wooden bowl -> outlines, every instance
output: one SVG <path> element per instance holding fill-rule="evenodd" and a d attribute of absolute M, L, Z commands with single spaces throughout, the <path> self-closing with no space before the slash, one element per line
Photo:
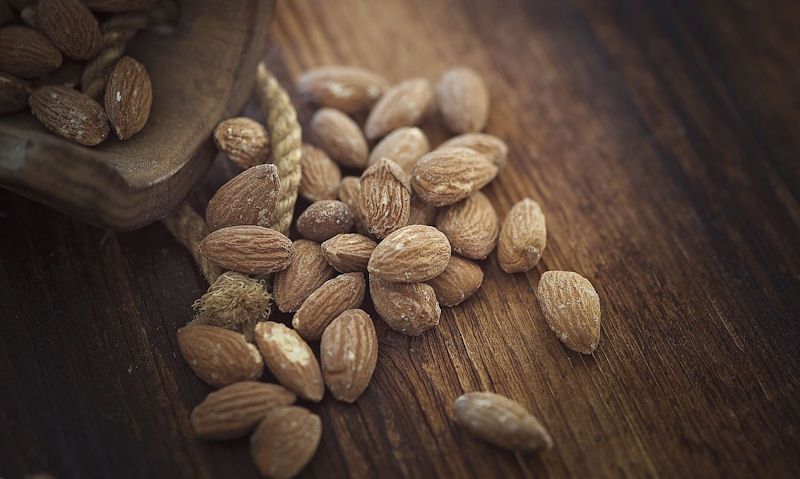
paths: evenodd
<path fill-rule="evenodd" d="M 71 142 L 48 131 L 28 112 L 0 117 L 0 185 L 101 227 L 117 230 L 131 230 L 146 225 L 167 215 L 205 174 L 215 155 L 210 133 L 218 122 L 240 111 L 253 86 L 256 65 L 266 54 L 268 25 L 274 6 L 274 0 L 245 0 L 233 2 L 226 0 L 180 1 L 180 17 L 173 34 L 162 35 L 146 31 L 139 33 L 128 47 L 128 53 L 146 66 L 152 79 L 154 100 L 148 123 L 140 133 L 125 141 L 117 140 L 112 133 L 106 141 L 95 147 L 85 147 Z"/>

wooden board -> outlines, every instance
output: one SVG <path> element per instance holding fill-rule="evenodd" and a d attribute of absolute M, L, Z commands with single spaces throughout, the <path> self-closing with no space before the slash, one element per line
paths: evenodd
<path fill-rule="evenodd" d="M 0 186 L 6 187 L 102 227 L 123 230 L 135 229 L 161 218 L 174 208 L 203 177 L 213 159 L 215 150 L 210 140 L 211 131 L 220 120 L 239 111 L 251 91 L 256 64 L 266 52 L 268 24 L 274 2 L 266 0 L 236 2 L 216 1 L 180 2 L 180 17 L 173 33 L 164 36 L 151 31 L 139 33 L 129 45 L 128 53 L 143 63 L 151 75 L 155 98 L 147 126 L 128 141 L 119 141 L 113 135 L 96 147 L 85 147 L 71 142 L 48 131 L 28 112 L 0 117 Z"/>
<path fill-rule="evenodd" d="M 340 63 L 361 65 L 385 72 L 393 81 L 419 74 L 433 79 L 450 64 L 467 63 L 487 75 L 494 104 L 487 130 L 506 139 L 511 149 L 509 167 L 487 191 L 501 216 L 524 195 L 538 199 L 548 215 L 549 243 L 540 267 L 528 274 L 503 275 L 492 256 L 483 263 L 487 278 L 480 292 L 460 307 L 444 311 L 439 329 L 419 338 L 407 338 L 380 327 L 379 363 L 371 386 L 355 406 L 328 399 L 310 408 L 322 416 L 324 431 L 320 450 L 305 472 L 305 477 L 797 477 L 800 473 L 799 398 L 800 236 L 799 100 L 800 50 L 795 2 L 617 2 L 593 1 L 293 1 L 279 4 L 268 63 L 286 84 L 310 66 Z M 85 225 L 7 192 L 0 195 L 0 476 L 15 477 L 42 469 L 64 477 L 256 477 L 245 442 L 207 443 L 192 438 L 188 413 L 209 391 L 181 360 L 173 332 L 192 317 L 189 306 L 206 288 L 190 258 L 158 224 L 130 234 L 111 234 Z M 547 453 L 517 456 L 480 443 L 449 420 L 450 402 L 464 391 L 493 390 L 516 398 L 538 415 L 554 437 L 555 447 Z M 602 341 L 591 358 L 568 352 L 548 330 L 531 290 L 547 269 L 572 269 L 592 279 L 603 306 Z M 231 171 L 219 162 L 194 199 L 199 206 Z M 444 137 L 434 120 L 424 126 L 436 143 Z M 303 106 L 299 114 L 306 123 L 312 110 Z"/>

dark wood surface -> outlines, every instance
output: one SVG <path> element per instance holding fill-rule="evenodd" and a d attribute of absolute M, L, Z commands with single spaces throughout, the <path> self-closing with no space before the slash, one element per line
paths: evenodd
<path fill-rule="evenodd" d="M 406 477 L 796 477 L 800 472 L 800 362 L 800 134 L 800 18 L 797 2 L 699 1 L 446 1 L 316 2 L 296 0 L 279 4 L 268 62 L 286 84 L 312 65 L 343 63 L 373 67 L 395 81 L 418 74 L 433 79 L 448 65 L 466 63 L 486 74 L 494 101 L 487 130 L 509 141 L 510 167 L 486 190 L 501 215 L 524 195 L 540 200 L 547 215 L 549 239 L 542 263 L 529 274 L 503 275 L 493 256 L 483 263 L 487 280 L 479 293 L 460 307 L 444 311 L 439 329 L 413 340 L 380 327 L 379 365 L 369 389 L 354 406 L 327 399 L 310 407 L 324 418 L 321 447 L 305 472 L 309 476 Z M 45 470 L 62 477 L 254 477 L 245 441 L 207 443 L 193 439 L 187 414 L 209 391 L 180 359 L 174 332 L 192 317 L 189 306 L 206 288 L 190 257 L 159 224 L 125 235 L 92 228 L 13 194 L 1 192 L 0 207 L 0 478 Z M 530 408 L 550 430 L 556 446 L 543 454 L 513 455 L 479 442 L 448 420 L 450 404 L 461 392 L 486 389 L 511 396 Z M 593 358 L 570 353 L 548 329 L 531 291 L 542 271 L 568 268 L 589 277 L 598 290 L 603 310 L 602 341 Z M 219 163 L 194 199 L 198 204 L 231 173 Z M 424 125 L 436 144 L 444 137 L 435 120 Z M 302 106 L 300 116 L 306 123 L 312 110 Z"/>

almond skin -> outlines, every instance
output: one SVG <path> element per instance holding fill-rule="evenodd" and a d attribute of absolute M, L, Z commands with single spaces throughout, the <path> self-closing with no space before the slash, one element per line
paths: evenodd
<path fill-rule="evenodd" d="M 465 67 L 457 67 L 449 70 L 444 73 L 436 86 L 436 102 L 445 127 L 453 133 L 460 134 L 480 131 L 484 128 L 488 118 L 490 101 L 488 89 L 480 75 L 473 70 Z"/>
<path fill-rule="evenodd" d="M 451 307 L 461 303 L 478 291 L 482 284 L 484 276 L 483 272 L 479 265 L 472 261 L 452 254 L 447 267 L 441 274 L 427 282 L 434 290 L 438 301 L 441 305 Z"/>
<path fill-rule="evenodd" d="M 211 231 L 230 226 L 247 225 L 268 226 L 280 193 L 280 181 L 277 169 L 274 164 L 264 164 L 251 167 L 230 180 L 219 189 L 209 202 L 206 212 L 206 220 Z"/>
<path fill-rule="evenodd" d="M 297 89 L 300 94 L 308 100 L 323 107 L 333 108 L 346 113 L 354 113 L 367 109 L 373 105 L 389 86 L 388 80 L 375 73 L 362 68 L 346 66 L 329 66 L 316 68 L 305 72 L 298 78 Z"/>
<path fill-rule="evenodd" d="M 0 28 L 0 71 L 22 78 L 35 78 L 46 74 L 58 68 L 62 62 L 62 55 L 44 35 L 31 28 L 15 25 L 8 25 Z"/>
<path fill-rule="evenodd" d="M 129 138 L 143 129 L 148 120 L 152 103 L 152 87 L 150 78 L 144 65 L 130 57 L 125 56 L 119 60 L 109 77 L 105 93 L 105 108 L 110 121 L 119 139 L 124 140 Z"/>
<path fill-rule="evenodd" d="M 413 126 L 417 124 L 434 109 L 434 95 L 430 83 L 425 78 L 414 78 L 402 82 L 388 89 L 372 109 L 366 121 L 364 129 L 366 136 L 369 140 L 375 140 L 398 128 Z"/>
<path fill-rule="evenodd" d="M 411 175 L 411 184 L 415 192 L 424 202 L 437 206 L 443 206 L 457 202 L 467 197 L 487 184 L 496 176 L 498 169 L 486 156 L 467 148 L 455 147 L 442 150 L 435 150 L 419 159 Z"/>
<path fill-rule="evenodd" d="M 338 190 L 338 196 L 339 200 L 346 204 L 354 219 L 354 230 L 361 234 L 368 235 L 370 234 L 365 224 L 360 208 L 361 186 L 359 177 L 347 176 L 341 180 Z"/>
<path fill-rule="evenodd" d="M 341 178 L 341 172 L 339 166 L 329 158 L 325 152 L 311 145 L 303 144 L 302 148 L 301 165 L 301 172 L 302 176 L 299 188 L 299 193 L 302 197 L 311 202 L 323 200 L 333 200 L 337 198 L 337 194 Z"/>
<path fill-rule="evenodd" d="M 374 325 L 372 320 L 367 313 L 359 309 L 352 309 L 343 312 L 326 328 L 321 338 L 320 353 L 323 375 L 326 385 L 336 399 L 353 404 L 368 386 L 377 363 L 378 341 Z"/>
<path fill-rule="evenodd" d="M 309 345 L 293 330 L 282 324 L 269 321 L 257 323 L 255 330 L 255 340 L 269 370 L 282 385 L 302 398 L 316 402 L 320 401 L 324 394 L 324 386 L 320 366 Z"/>
<path fill-rule="evenodd" d="M 419 335 L 438 324 L 440 319 L 441 311 L 435 292 L 430 285 L 423 283 L 391 283 L 370 275 L 370 294 L 377 313 L 392 329 L 400 333 L 413 336 Z"/>
<path fill-rule="evenodd" d="M 401 283 L 409 283 L 424 282 L 437 276 L 446 268 L 451 254 L 451 247 L 444 234 L 435 228 L 423 225 L 411 225 L 399 229 L 388 236 L 377 245 L 370 258 L 368 265 L 368 270 L 371 275 L 383 280 Z"/>
<path fill-rule="evenodd" d="M 503 270 L 508 273 L 524 272 L 533 268 L 539 261 L 546 246 L 546 226 L 545 217 L 538 203 L 530 198 L 526 198 L 515 204 L 509 212 L 503 223 L 500 233 L 498 244 L 498 263 Z"/>
<path fill-rule="evenodd" d="M 280 271 L 288 267 L 292 260 L 292 243 L 287 237 L 272 229 L 249 225 L 247 226 L 234 226 L 222 228 L 211 233 L 202 240 L 198 247 L 200 253 L 215 264 L 225 269 L 247 274 L 265 274 Z"/>
<path fill-rule="evenodd" d="M 358 125 L 349 117 L 340 111 L 329 108 L 323 108 L 315 113 L 310 122 L 310 128 L 316 143 L 335 161 L 345 167 L 364 169 L 367 165 L 368 147 L 365 138 Z"/>
<path fill-rule="evenodd" d="M 270 478 L 282 479 L 296 476 L 312 459 L 318 447 L 322 433 L 322 427 L 320 417 L 303 408 L 296 406 L 287 406 L 273 409 L 266 414 L 250 439 L 250 450 L 252 459 L 262 476 Z"/>
<path fill-rule="evenodd" d="M 353 217 L 348 208 L 343 202 L 335 200 L 322 200 L 311 204 L 300 216 L 297 220 L 296 226 L 298 233 L 305 238 L 318 242 L 322 242 L 327 240 L 338 234 L 350 232 L 353 227 L 354 221 Z"/>
<path fill-rule="evenodd" d="M 363 235 L 355 233 L 340 234 L 322 243 L 322 253 L 327 261 L 333 268 L 342 273 L 355 272 L 366 272 L 369 259 L 377 244 L 375 241 Z"/>
<path fill-rule="evenodd" d="M 453 405 L 453 412 L 455 421 L 480 438 L 497 446 L 519 452 L 525 452 L 540 449 L 548 449 L 552 447 L 552 439 L 547 431 L 532 414 L 517 402 L 497 394 L 486 392 L 466 393 L 456 399 Z"/>
<path fill-rule="evenodd" d="M 12 113 L 24 110 L 28 105 L 28 99 L 31 89 L 25 81 L 4 73 L 0 72 L 0 114 Z"/>
<path fill-rule="evenodd" d="M 79 0 L 39 0 L 37 11 L 40 26 L 56 47 L 66 56 L 76 60 L 87 60 L 95 55 L 102 45 L 102 36 L 98 22 L 87 6 Z"/>
<path fill-rule="evenodd" d="M 371 235 L 379 239 L 384 238 L 390 233 L 401 227 L 406 226 L 410 213 L 410 206 L 411 188 L 406 173 L 395 163 L 387 158 L 383 158 L 364 171 L 361 177 L 360 211 L 364 222 Z"/>
<path fill-rule="evenodd" d="M 360 307 L 364 299 L 366 290 L 366 283 L 362 273 L 354 272 L 340 275 L 327 281 L 306 299 L 296 313 L 292 321 L 292 325 L 299 335 L 307 341 L 314 341 L 319 340 L 327 326 L 344 311 Z"/>
<path fill-rule="evenodd" d="M 183 357 L 198 377 L 210 385 L 218 388 L 242 381 L 257 379 L 263 374 L 264 363 L 256 348 L 247 342 L 242 334 L 219 327 L 203 325 L 194 325 L 180 328 L 177 333 L 178 343 Z"/>
<path fill-rule="evenodd" d="M 292 405 L 296 400 L 296 395 L 279 385 L 250 381 L 244 381 L 232 384 L 209 394 L 206 399 L 194 408 L 190 417 L 191 423 L 196 436 L 206 440 L 227 440 L 242 437 L 252 432 L 267 412 L 277 407 Z"/>
<path fill-rule="evenodd" d="M 438 146 L 437 149 L 443 149 L 453 147 L 465 147 L 487 156 L 497 167 L 501 169 L 507 164 L 508 147 L 504 141 L 493 135 L 482 133 L 467 133 L 452 138 Z"/>
<path fill-rule="evenodd" d="M 434 206 L 426 203 L 417 195 L 412 195 L 410 206 L 410 213 L 408 223 L 408 225 L 412 225 L 416 224 L 421 225 L 434 225 L 439 210 Z"/>
<path fill-rule="evenodd" d="M 408 174 L 412 171 L 415 164 L 418 159 L 430 151 L 430 145 L 428 140 L 424 133 L 418 127 L 403 127 L 391 132 L 374 147 L 369 157 L 369 165 L 374 164 L 382 158 L 388 158 L 396 163 Z"/>
<path fill-rule="evenodd" d="M 295 312 L 310 295 L 335 274 L 334 270 L 328 263 L 319 244 L 308 240 L 299 239 L 293 242 L 294 255 L 292 263 L 284 270 L 277 273 L 274 281 L 273 292 L 276 304 L 282 312 Z"/>
<path fill-rule="evenodd" d="M 537 291 L 537 296 L 542 310 L 550 328 L 558 337 L 564 345 L 575 351 L 585 354 L 592 354 L 596 349 L 600 339 L 600 323 L 601 313 L 599 297 L 589 280 L 575 272 L 563 271 L 547 271 L 541 276 Z"/>
<path fill-rule="evenodd" d="M 267 163 L 269 156 L 269 137 L 264 126 L 256 121 L 246 117 L 235 117 L 220 122 L 214 131 L 213 135 L 216 146 L 227 155 L 232 162 L 244 170 L 257 165 Z"/>
<path fill-rule="evenodd" d="M 469 197 L 457 203 L 443 208 L 440 212 L 436 221 L 436 226 L 448 239 L 454 252 L 471 259 L 484 259 L 490 254 L 496 245 L 500 227 L 498 217 L 489 199 L 479 191 Z"/>
<path fill-rule="evenodd" d="M 35 117 L 51 131 L 80 144 L 88 146 L 92 146 L 100 143 L 107 138 L 110 129 L 107 117 L 102 107 L 95 101 L 89 97 L 70 88 L 59 86 L 44 86 L 34 91 L 30 96 L 28 102 Z"/>

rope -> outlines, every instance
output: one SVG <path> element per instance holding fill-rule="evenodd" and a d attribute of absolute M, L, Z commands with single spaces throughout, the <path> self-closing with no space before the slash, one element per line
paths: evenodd
<path fill-rule="evenodd" d="M 177 241 L 181 243 L 192 255 L 197 263 L 202 273 L 210 285 L 214 283 L 221 273 L 221 269 L 209 261 L 199 253 L 198 246 L 200 242 L 209 232 L 208 227 L 205 221 L 185 199 L 173 213 L 161 220 L 164 225 Z"/>

